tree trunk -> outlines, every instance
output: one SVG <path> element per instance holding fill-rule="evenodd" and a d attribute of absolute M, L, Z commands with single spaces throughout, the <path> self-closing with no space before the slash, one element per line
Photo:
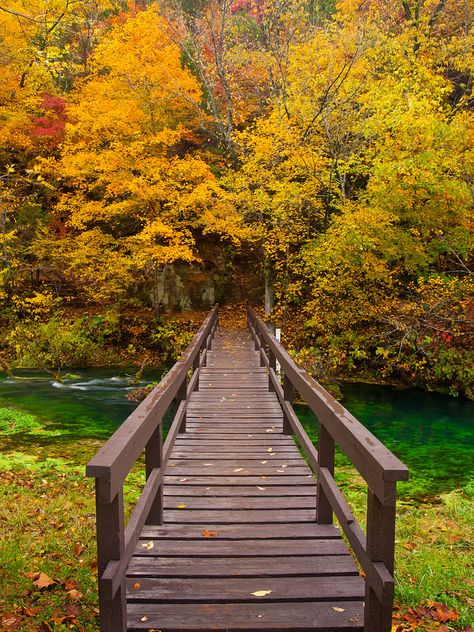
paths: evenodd
<path fill-rule="evenodd" d="M 272 265 L 270 261 L 266 258 L 264 271 L 265 291 L 265 317 L 269 316 L 274 306 L 274 287 L 273 282 L 274 282 Z"/>

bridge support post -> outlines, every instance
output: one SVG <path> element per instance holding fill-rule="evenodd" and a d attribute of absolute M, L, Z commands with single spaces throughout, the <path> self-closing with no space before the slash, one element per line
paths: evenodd
<path fill-rule="evenodd" d="M 147 481 L 153 470 L 153 469 L 161 467 L 163 463 L 163 441 L 162 420 L 159 420 L 158 426 L 153 433 L 145 447 L 145 457 L 146 477 Z M 163 483 L 161 483 L 146 520 L 146 524 L 159 525 L 163 524 Z"/>
<path fill-rule="evenodd" d="M 107 495 L 110 481 L 106 479 L 96 478 L 96 508 L 99 594 L 100 632 L 127 632 L 125 577 L 114 596 L 110 598 L 103 584 L 102 576 L 109 562 L 113 560 L 119 560 L 124 550 L 124 519 L 123 494 L 122 489 L 110 503 L 103 502 L 102 498 Z"/>
<path fill-rule="evenodd" d="M 274 370 L 276 375 L 276 357 L 272 350 L 269 348 L 268 352 L 269 362 L 269 368 Z M 270 373 L 269 375 L 269 391 L 271 392 L 275 392 L 275 388 Z"/>
<path fill-rule="evenodd" d="M 200 358 L 199 353 L 194 360 L 193 365 L 193 374 L 200 369 Z M 195 382 L 194 389 L 195 391 L 199 391 L 199 373 Z"/>
<path fill-rule="evenodd" d="M 187 392 L 188 388 L 188 377 L 187 374 L 177 392 L 176 399 L 177 397 L 178 404 L 183 401 L 186 401 L 188 396 Z M 185 412 L 179 429 L 179 433 L 183 433 L 186 432 L 186 412 Z"/>
<path fill-rule="evenodd" d="M 385 503 L 381 501 L 369 488 L 368 492 L 367 509 L 367 553 L 371 561 L 375 563 L 380 562 L 384 564 L 389 573 L 393 576 L 394 570 L 394 552 L 396 509 L 396 482 L 385 482 Z M 366 583 L 364 632 L 390 632 L 392 628 L 392 615 L 394 586 L 393 581 L 385 585 L 382 597 L 378 597 L 367 581 Z"/>
<path fill-rule="evenodd" d="M 324 425 L 320 421 L 319 425 L 318 444 L 318 477 L 316 503 L 316 520 L 318 524 L 333 524 L 333 512 L 331 503 L 326 494 L 321 483 L 319 473 L 320 468 L 327 468 L 332 477 L 334 474 L 335 448 L 335 441 Z"/>
<path fill-rule="evenodd" d="M 295 389 L 292 383 L 286 374 L 285 375 L 283 381 L 283 387 L 284 399 L 289 402 L 292 407 L 293 403 Z M 292 428 L 290 420 L 287 414 L 284 411 L 283 420 L 283 435 L 291 435 L 292 431 Z"/>

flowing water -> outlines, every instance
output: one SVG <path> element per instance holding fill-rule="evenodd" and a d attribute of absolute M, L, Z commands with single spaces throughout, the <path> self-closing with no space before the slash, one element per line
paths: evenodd
<path fill-rule="evenodd" d="M 412 494 L 438 493 L 466 485 L 474 475 L 473 458 L 474 402 L 411 389 L 403 390 L 390 387 L 364 384 L 343 385 L 343 404 L 410 468 L 411 480 L 406 489 Z M 49 441 L 63 439 L 106 439 L 137 406 L 126 398 L 135 369 L 106 367 L 82 370 L 76 375 L 59 382 L 39 371 L 21 371 L 14 377 L 0 379 L 0 408 L 12 408 L 35 415 L 48 430 L 54 431 Z M 316 422 L 310 410 L 303 406 L 297 406 L 297 411 L 313 441 L 317 441 Z M 142 385 L 159 379 L 166 369 L 162 367 L 143 374 Z M 11 437 L 7 445 L 12 450 L 15 438 Z M 22 445 L 24 450 L 25 440 L 23 436 Z"/>

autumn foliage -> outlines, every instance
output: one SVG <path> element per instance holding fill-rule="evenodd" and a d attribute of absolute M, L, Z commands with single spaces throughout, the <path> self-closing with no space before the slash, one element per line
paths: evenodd
<path fill-rule="evenodd" d="M 50 316 L 66 305 L 101 305 L 120 310 L 133 297 L 145 305 L 158 270 L 177 263 L 216 267 L 227 275 L 237 255 L 254 260 L 255 282 L 266 288 L 266 305 L 308 367 L 323 380 L 339 375 L 372 376 L 472 395 L 472 324 L 472 79 L 473 57 L 472 15 L 463 0 L 331 1 L 270 0 L 204 1 L 165 0 L 125 5 L 115 0 L 87 0 L 78 4 L 53 0 L 6 0 L 0 4 L 0 129 L 2 258 L 0 291 L 5 328 Z"/>

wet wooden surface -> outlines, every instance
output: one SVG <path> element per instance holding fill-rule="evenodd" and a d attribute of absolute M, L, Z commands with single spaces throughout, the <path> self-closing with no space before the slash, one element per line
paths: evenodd
<path fill-rule="evenodd" d="M 364 584 L 336 526 L 316 524 L 316 485 L 311 471 L 301 456 L 292 438 L 282 435 L 283 416 L 276 395 L 269 391 L 266 371 L 261 367 L 249 334 L 244 331 L 218 330 L 208 357 L 207 367 L 201 370 L 199 390 L 192 395 L 188 408 L 186 433 L 178 435 L 165 472 L 164 501 L 164 524 L 160 526 L 146 525 L 127 571 L 127 609 L 129 630 L 193 631 L 220 630 L 280 630 L 359 631 L 363 629 Z"/>

